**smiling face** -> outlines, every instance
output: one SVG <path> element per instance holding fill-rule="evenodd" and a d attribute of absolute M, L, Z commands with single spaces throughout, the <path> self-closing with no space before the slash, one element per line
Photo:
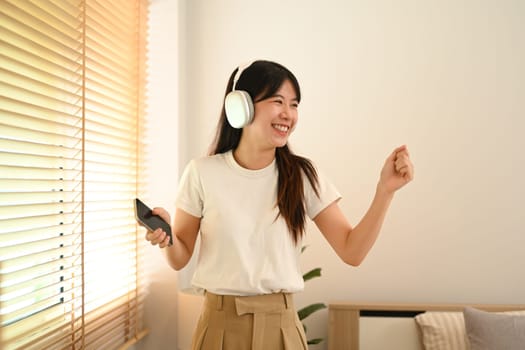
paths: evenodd
<path fill-rule="evenodd" d="M 285 80 L 279 89 L 274 95 L 254 103 L 254 110 L 255 112 L 253 122 L 243 129 L 243 133 L 241 138 L 245 138 L 255 143 L 261 148 L 273 148 L 285 146 L 289 136 L 294 129 L 298 119 L 298 98 L 295 90 L 292 84 L 289 80 Z"/>
<path fill-rule="evenodd" d="M 225 105 L 223 105 L 215 138 L 210 148 L 210 155 L 234 150 L 234 156 L 243 166 L 255 169 L 274 159 L 276 149 L 287 145 L 288 138 L 297 123 L 298 115 L 297 110 L 298 104 L 301 100 L 301 90 L 297 79 L 291 71 L 278 63 L 264 60 L 257 60 L 243 70 L 237 79 L 238 67 L 231 74 L 226 89 L 225 96 L 235 89 L 246 91 L 254 102 L 254 117 L 251 123 L 240 129 L 235 128 L 228 122 L 225 111 Z"/>

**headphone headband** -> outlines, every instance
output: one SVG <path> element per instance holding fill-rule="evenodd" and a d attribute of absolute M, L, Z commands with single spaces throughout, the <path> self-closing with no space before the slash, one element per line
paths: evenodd
<path fill-rule="evenodd" d="M 236 90 L 236 86 L 239 79 L 244 70 L 245 70 L 252 65 L 255 61 L 251 60 L 253 61 L 250 61 L 240 65 L 239 66 L 233 80 L 232 91 L 234 91 Z"/>

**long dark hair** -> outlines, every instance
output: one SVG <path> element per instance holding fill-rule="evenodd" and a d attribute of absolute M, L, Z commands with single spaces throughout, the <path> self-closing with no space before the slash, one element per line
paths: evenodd
<path fill-rule="evenodd" d="M 313 188 L 317 196 L 319 196 L 319 188 L 317 172 L 309 159 L 294 154 L 287 144 L 276 149 L 276 162 L 278 170 L 278 182 L 277 205 L 279 209 L 279 215 L 282 215 L 286 223 L 293 241 L 297 244 L 304 233 L 306 222 L 306 215 L 303 180 L 303 173 Z M 254 62 L 243 71 L 236 84 L 236 89 L 247 91 L 254 102 L 261 101 L 274 95 L 286 80 L 290 81 L 296 93 L 298 102 L 301 98 L 299 83 L 293 73 L 283 66 L 275 62 L 260 60 Z M 242 130 L 231 127 L 226 118 L 224 104 L 223 105 L 214 140 L 209 151 L 210 155 L 227 152 L 236 148 L 240 141 Z M 233 81 L 238 68 L 232 72 L 225 93 L 225 97 L 233 88 Z"/>

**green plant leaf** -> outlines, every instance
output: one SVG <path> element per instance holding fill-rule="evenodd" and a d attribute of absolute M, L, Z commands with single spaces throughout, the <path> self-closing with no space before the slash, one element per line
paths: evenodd
<path fill-rule="evenodd" d="M 299 319 L 302 320 L 309 316 L 311 314 L 319 310 L 326 308 L 326 305 L 323 303 L 316 303 L 305 307 L 301 309 L 297 312 L 298 314 Z"/>
<path fill-rule="evenodd" d="M 320 277 L 321 275 L 321 268 L 316 268 L 314 269 L 313 269 L 303 275 L 303 279 L 305 282 L 313 278 Z"/>
<path fill-rule="evenodd" d="M 313 345 L 318 344 L 324 340 L 323 338 L 314 338 L 316 339 L 311 339 L 307 341 L 308 346 L 309 345 Z"/>

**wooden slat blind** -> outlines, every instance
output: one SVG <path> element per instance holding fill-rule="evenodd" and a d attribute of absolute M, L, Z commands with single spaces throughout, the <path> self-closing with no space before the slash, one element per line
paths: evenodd
<path fill-rule="evenodd" d="M 139 127 L 145 112 L 147 0 L 116 0 L 108 1 L 86 0 L 0 0 L 0 349 L 123 349 L 146 334 L 141 323 L 142 293 L 138 229 L 133 214 L 133 200 L 139 193 L 140 136 Z"/>

